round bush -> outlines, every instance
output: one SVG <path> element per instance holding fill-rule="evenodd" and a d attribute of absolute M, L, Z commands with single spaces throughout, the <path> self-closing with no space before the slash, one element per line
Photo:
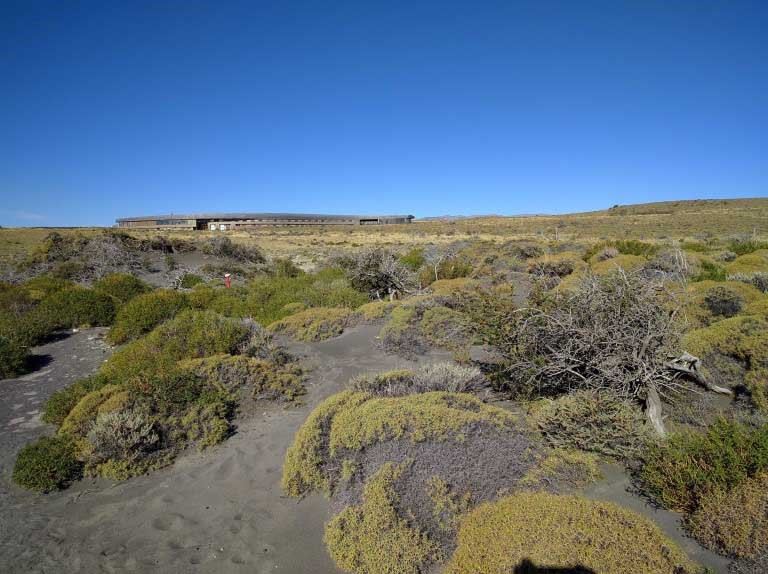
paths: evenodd
<path fill-rule="evenodd" d="M 623 574 L 634 569 L 649 574 L 679 574 L 698 571 L 697 566 L 650 521 L 635 513 L 612 503 L 591 501 L 581 497 L 525 492 L 479 506 L 462 520 L 458 535 L 458 547 L 445 570 L 445 574 L 508 574 L 514 571 L 548 571 L 556 569 L 590 570 L 602 574 Z"/>
<path fill-rule="evenodd" d="M 118 312 L 114 327 L 109 331 L 108 340 L 115 345 L 137 338 L 153 329 L 162 322 L 172 318 L 183 309 L 189 307 L 189 301 L 185 295 L 176 291 L 160 289 L 134 297 Z"/>
<path fill-rule="evenodd" d="M 27 352 L 26 348 L 16 341 L 8 337 L 0 335 L 0 379 L 12 377 L 24 371 L 27 361 Z"/>
<path fill-rule="evenodd" d="M 13 472 L 13 480 L 18 484 L 26 489 L 45 492 L 66 487 L 69 483 L 78 478 L 81 470 L 81 465 L 75 458 L 74 449 L 71 441 L 64 437 L 43 437 L 36 442 L 23 447 L 17 457 Z"/>
<path fill-rule="evenodd" d="M 119 305 L 123 305 L 139 295 L 149 292 L 151 287 L 139 279 L 129 274 L 117 273 L 106 275 L 94 284 L 93 287 L 96 291 L 113 297 Z"/>

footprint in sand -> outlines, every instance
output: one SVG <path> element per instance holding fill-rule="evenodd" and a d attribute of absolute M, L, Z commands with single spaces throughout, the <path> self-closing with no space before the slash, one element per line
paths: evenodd
<path fill-rule="evenodd" d="M 158 530 L 162 531 L 179 530 L 187 526 L 193 525 L 194 521 L 188 519 L 180 514 L 173 514 L 173 513 L 166 516 L 162 516 L 155 518 L 152 522 L 152 527 Z"/>

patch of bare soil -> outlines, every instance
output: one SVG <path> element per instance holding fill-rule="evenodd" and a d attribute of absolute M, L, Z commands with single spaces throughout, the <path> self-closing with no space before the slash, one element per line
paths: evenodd
<path fill-rule="evenodd" d="M 237 434 L 224 443 L 202 453 L 190 453 L 166 469 L 119 484 L 104 480 L 84 481 L 63 492 L 46 495 L 29 494 L 9 484 L 10 465 L 17 448 L 44 431 L 43 427 L 4 450 L 3 489 L 9 493 L 1 500 L 0 572 L 180 572 L 250 573 L 269 572 L 300 573 L 337 573 L 322 542 L 324 524 L 330 516 L 327 502 L 318 496 L 298 501 L 283 497 L 279 484 L 284 454 L 302 422 L 320 401 L 343 388 L 347 380 L 360 373 L 412 367 L 415 363 L 383 353 L 376 344 L 377 325 L 354 328 L 336 339 L 313 344 L 293 344 L 291 350 L 303 357 L 304 365 L 311 368 L 305 405 L 288 408 L 266 402 L 262 412 L 237 422 Z M 77 373 L 77 377 L 89 374 L 99 365 L 92 362 Z M 11 420 L 4 410 L 0 422 L 5 427 Z M 421 361 L 437 360 L 437 356 L 426 356 Z M 4 389 L 14 381 L 3 381 Z"/>

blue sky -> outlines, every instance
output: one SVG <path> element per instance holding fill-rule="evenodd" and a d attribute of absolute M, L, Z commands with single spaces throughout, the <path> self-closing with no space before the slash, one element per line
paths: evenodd
<path fill-rule="evenodd" d="M 768 194 L 768 2 L 729 0 L 551 0 L 487 2 L 428 2 L 172 1 L 0 1 L 0 225 L 107 225 L 120 215 L 194 211 L 410 212 L 416 215 L 557 212 L 598 209 L 616 204 L 699 197 L 754 197 Z"/>

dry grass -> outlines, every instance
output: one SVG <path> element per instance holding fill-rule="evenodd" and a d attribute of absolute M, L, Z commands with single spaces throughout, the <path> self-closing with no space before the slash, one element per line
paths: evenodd
<path fill-rule="evenodd" d="M 454 221 L 418 221 L 409 225 L 345 227 L 332 226 L 302 227 L 266 227 L 262 229 L 230 232 L 228 236 L 237 243 L 258 245 L 271 257 L 290 255 L 299 265 L 310 266 L 331 254 L 363 247 L 377 246 L 401 249 L 429 245 L 446 245 L 462 241 L 478 240 L 501 243 L 514 239 L 567 242 L 590 242 L 612 238 L 652 240 L 662 241 L 667 239 L 699 241 L 704 238 L 746 235 L 768 236 L 768 198 L 681 201 L 634 205 L 594 212 L 560 215 L 470 218 Z M 51 229 L 34 228 L 26 229 L 0 229 L 0 260 L 29 252 Z M 219 234 L 206 231 L 164 231 L 163 235 L 180 239 L 202 240 Z M 148 238 L 158 234 L 155 230 L 140 231 L 132 230 L 134 236 Z M 88 234 L 98 232 L 94 229 L 60 230 L 64 234 L 79 232 Z"/>

